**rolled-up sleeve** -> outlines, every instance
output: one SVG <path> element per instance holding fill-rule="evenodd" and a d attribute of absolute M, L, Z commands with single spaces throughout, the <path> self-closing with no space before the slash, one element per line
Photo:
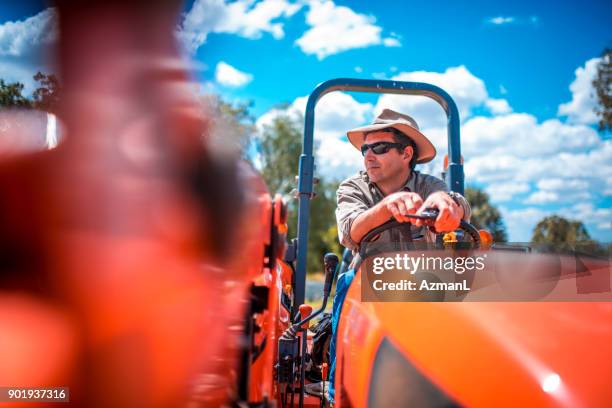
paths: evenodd
<path fill-rule="evenodd" d="M 336 215 L 338 230 L 339 240 L 342 245 L 354 251 L 358 249 L 358 244 L 351 239 L 350 232 L 353 222 L 358 216 L 369 208 L 367 204 L 365 195 L 352 180 L 348 180 L 339 185 L 337 192 L 337 204 Z"/>

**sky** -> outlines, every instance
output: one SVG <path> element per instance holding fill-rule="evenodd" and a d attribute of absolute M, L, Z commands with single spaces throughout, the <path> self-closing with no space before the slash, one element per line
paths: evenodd
<path fill-rule="evenodd" d="M 430 82 L 445 89 L 458 103 L 461 119 L 462 154 L 465 160 L 466 184 L 484 188 L 502 213 L 511 241 L 529 241 L 535 223 L 551 213 L 582 221 L 591 235 L 601 241 L 612 242 L 612 141 L 609 134 L 597 133 L 592 80 L 603 49 L 612 46 L 611 1 L 558 2 L 425 1 L 380 1 L 196 0 L 185 3 L 175 34 L 185 56 L 192 62 L 194 80 L 201 84 L 201 92 L 216 93 L 232 103 L 252 101 L 251 112 L 256 118 L 259 131 L 282 111 L 293 115 L 304 111 L 307 97 L 317 84 L 336 77 L 346 77 Z M 445 117 L 441 108 L 424 97 L 333 93 L 323 97 L 317 106 L 315 136 L 319 147 L 316 155 L 317 173 L 329 179 L 342 179 L 363 168 L 362 157 L 346 140 L 345 130 L 369 123 L 385 107 L 412 115 L 439 151 L 437 159 L 419 170 L 439 176 L 446 147 Z M 43 53 L 57 40 L 57 14 L 43 2 L 11 2 L 0 7 L 0 78 L 22 82 L 31 90 L 33 72 L 47 63 Z"/>

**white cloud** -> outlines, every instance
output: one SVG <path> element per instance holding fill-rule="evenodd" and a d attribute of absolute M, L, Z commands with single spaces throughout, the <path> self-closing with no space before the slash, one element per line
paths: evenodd
<path fill-rule="evenodd" d="M 219 83 L 225 86 L 230 87 L 240 87 L 245 85 L 252 81 L 253 77 L 251 74 L 243 72 L 228 64 L 221 60 L 216 66 L 215 75 L 215 80 Z"/>
<path fill-rule="evenodd" d="M 227 33 L 234 34 L 251 39 L 259 39 L 263 33 L 269 33 L 276 39 L 284 38 L 284 24 L 275 20 L 283 18 L 289 18 L 302 8 L 302 4 L 293 4 L 285 0 L 265 0 L 261 1 L 243 0 L 227 3 L 223 0 L 196 0 L 190 10 L 185 15 L 177 34 L 182 43 L 189 52 L 194 53 L 200 46 L 204 44 L 209 33 Z"/>
<path fill-rule="evenodd" d="M 426 82 L 436 85 L 448 92 L 455 101 L 460 112 L 460 116 L 463 120 L 470 116 L 473 109 L 483 104 L 488 97 L 484 82 L 475 76 L 465 67 L 465 66 L 449 67 L 443 73 L 423 71 L 402 72 L 392 77 L 391 80 Z M 421 128 L 446 126 L 446 115 L 438 103 L 426 97 L 399 95 L 384 95 L 379 98 L 376 108 L 376 113 L 388 108 L 401 112 L 407 113 L 414 117 Z"/>
<path fill-rule="evenodd" d="M 323 96 L 319 101 L 315 109 L 315 139 L 320 140 L 327 138 L 334 138 L 345 137 L 347 130 L 367 124 L 370 121 L 373 107 L 372 103 L 361 103 L 355 100 L 351 95 L 340 92 L 333 92 Z M 294 107 L 304 114 L 307 102 L 307 96 L 295 99 Z"/>
<path fill-rule="evenodd" d="M 568 189 L 567 193 L 561 192 L 542 190 L 533 193 L 523 202 L 526 204 L 538 204 L 540 205 L 565 203 L 588 200 L 592 199 L 592 194 L 586 191 L 573 191 Z"/>
<path fill-rule="evenodd" d="M 258 132 L 260 135 L 263 131 L 265 126 L 271 125 L 276 118 L 280 116 L 287 115 L 293 119 L 297 121 L 302 118 L 299 111 L 291 105 L 285 109 L 272 109 L 268 111 L 262 115 L 257 119 L 255 124 Z"/>
<path fill-rule="evenodd" d="M 500 25 L 513 23 L 516 19 L 514 17 L 510 17 L 499 16 L 491 18 L 485 20 L 489 23 L 496 25 Z"/>
<path fill-rule="evenodd" d="M 597 239 L 604 241 L 612 241 L 612 231 L 601 226 L 609 225 L 611 218 L 605 219 L 604 215 L 610 213 L 594 209 L 594 215 L 589 215 L 586 211 L 577 212 L 566 206 L 572 204 L 593 206 L 601 196 L 605 196 L 606 186 L 610 184 L 608 180 L 612 177 L 612 141 L 604 141 L 589 151 L 573 153 L 565 152 L 528 158 L 507 154 L 475 157 L 467 160 L 465 168 L 466 180 L 477 180 L 489 188 L 499 183 L 506 183 L 511 180 L 516 183 L 527 182 L 535 183 L 539 189 L 533 192 L 523 201 L 513 199 L 513 205 L 520 208 L 511 212 L 514 217 L 506 220 L 509 230 L 510 239 L 517 241 L 529 239 L 534 223 L 545 216 L 556 212 L 567 218 L 577 219 L 585 223 L 590 234 Z M 522 206 L 532 204 L 544 207 L 539 209 L 531 207 L 529 214 L 524 214 Z M 535 220 L 524 215 L 537 216 Z M 512 151 L 512 144 L 507 149 Z"/>
<path fill-rule="evenodd" d="M 467 157 L 486 155 L 490 157 L 504 156 L 509 154 L 523 161 L 525 158 L 556 154 L 560 152 L 583 152 L 601 146 L 601 141 L 596 131 L 589 127 L 581 125 L 566 125 L 556 119 L 552 119 L 539 123 L 533 115 L 522 113 L 513 113 L 501 116 L 489 117 L 478 116 L 466 121 L 462 129 L 462 150 Z"/>
<path fill-rule="evenodd" d="M 389 37 L 388 37 L 383 39 L 383 45 L 387 47 L 401 47 L 401 43 L 397 38 Z"/>
<path fill-rule="evenodd" d="M 295 42 L 305 54 L 314 54 L 320 60 L 330 55 L 351 49 L 360 48 L 381 44 L 388 47 L 402 46 L 396 37 L 381 38 L 382 27 L 375 25 L 376 19 L 372 16 L 360 14 L 345 6 L 337 6 L 332 0 L 314 0 L 309 3 L 310 8 L 305 21 L 311 27 Z"/>
<path fill-rule="evenodd" d="M 589 227 L 589 233 L 596 229 L 602 230 L 608 234 L 608 243 L 612 230 L 612 208 L 598 208 L 589 202 L 581 202 L 583 203 L 578 203 L 570 207 L 565 208 L 560 211 L 561 215 L 569 219 L 575 219 L 583 221 Z"/>
<path fill-rule="evenodd" d="M 465 167 L 466 178 L 475 180 L 482 183 L 488 183 L 509 180 L 536 182 L 541 179 L 553 176 L 560 177 L 579 177 L 589 181 L 594 189 L 604 185 L 607 178 L 612 177 L 612 141 L 605 141 L 589 152 L 571 153 L 564 152 L 527 158 L 512 154 L 513 145 L 509 145 L 507 151 L 496 154 L 478 156 L 467 159 Z"/>
<path fill-rule="evenodd" d="M 588 200 L 592 198 L 592 194 L 588 191 L 592 183 L 585 179 L 578 179 L 544 178 L 537 182 L 537 187 L 540 189 L 531 194 L 524 202 L 527 204 L 537 204 L 564 203 Z"/>
<path fill-rule="evenodd" d="M 363 159 L 361 155 L 348 141 L 344 141 L 337 138 L 326 138 L 321 140 L 319 148 L 317 151 L 317 173 L 322 175 L 329 179 L 333 179 L 340 180 L 344 179 L 347 175 L 354 174 L 363 169 Z"/>
<path fill-rule="evenodd" d="M 603 194 L 605 196 L 612 196 L 612 179 L 608 178 L 607 180 L 606 178 L 606 186 L 604 187 Z"/>
<path fill-rule="evenodd" d="M 57 14 L 54 8 L 48 8 L 33 16 L 21 21 L 9 21 L 0 25 L 0 56 L 8 56 L 19 57 L 25 54 L 29 54 L 43 46 L 51 45 L 57 38 Z"/>
<path fill-rule="evenodd" d="M 520 183 L 510 182 L 502 182 L 498 183 L 493 183 L 486 187 L 486 190 L 489 194 L 492 200 L 496 202 L 502 202 L 511 200 L 518 194 L 528 192 L 530 188 L 528 184 L 524 182 Z"/>
<path fill-rule="evenodd" d="M 512 109 L 506 99 L 498 99 L 490 98 L 485 101 L 485 105 L 491 113 L 495 115 L 502 114 L 506 114 L 512 112 Z"/>
<path fill-rule="evenodd" d="M 333 92 L 322 96 L 315 109 L 315 121 L 314 138 L 320 144 L 316 154 L 317 160 L 317 173 L 331 179 L 342 179 L 362 168 L 363 164 L 361 155 L 346 139 L 346 131 L 370 122 L 373 109 L 372 103 L 360 103 L 350 95 L 340 92 Z M 307 102 L 307 96 L 297 98 L 286 110 L 275 109 L 267 112 L 258 119 L 256 125 L 260 133 L 265 124 L 270 124 L 274 118 L 281 114 L 288 114 L 296 118 L 303 119 Z"/>
<path fill-rule="evenodd" d="M 559 105 L 558 112 L 558 116 L 567 116 L 568 123 L 585 124 L 594 124 L 598 122 L 594 109 L 597 104 L 592 82 L 596 75 L 597 65 L 601 60 L 601 58 L 594 58 L 587 61 L 584 66 L 576 69 L 575 74 L 575 78 L 569 87 L 572 94 L 572 101 Z"/>
<path fill-rule="evenodd" d="M 401 47 L 401 38 L 395 32 L 386 38 L 381 38 L 382 28 L 375 24 L 376 19 L 372 16 L 357 13 L 345 6 L 337 6 L 332 0 L 323 0 L 301 1 L 293 3 L 288 0 L 239 0 L 231 2 L 224 0 L 195 0 L 191 8 L 184 16 L 177 30 L 177 36 L 187 51 L 193 54 L 206 42 L 209 33 L 225 33 L 234 34 L 251 39 L 258 39 L 265 33 L 270 33 L 276 40 L 284 37 L 284 22 L 307 4 L 309 8 L 305 21 L 310 28 L 295 42 L 306 54 L 314 54 L 320 59 L 349 49 L 380 45 L 388 47 Z"/>
<path fill-rule="evenodd" d="M 54 46 L 58 36 L 57 19 L 57 13 L 54 8 L 48 8 L 35 15 L 20 21 L 10 21 L 0 24 L 0 77 L 8 82 L 19 82 L 24 84 L 24 94 L 30 94 L 35 88 L 33 77 L 36 72 L 41 71 L 46 73 L 53 72 L 52 63 L 47 58 Z"/>
<path fill-rule="evenodd" d="M 540 180 L 537 184 L 538 187 L 543 190 L 554 191 L 561 191 L 569 189 L 576 190 L 586 190 L 588 187 L 588 183 L 584 180 L 574 179 L 549 178 Z"/>
<path fill-rule="evenodd" d="M 498 16 L 494 17 L 488 18 L 484 20 L 485 24 L 497 26 L 508 26 L 513 25 L 524 26 L 526 25 L 537 26 L 539 22 L 538 16 L 521 17 L 509 16 Z"/>
<path fill-rule="evenodd" d="M 503 219 L 508 232 L 509 240 L 515 242 L 529 242 L 531 239 L 532 233 L 535 226 L 541 219 L 553 213 L 540 208 L 528 207 L 514 210 L 510 210 L 506 207 L 500 206 L 499 210 L 502 214 Z"/>
<path fill-rule="evenodd" d="M 558 192 L 546 191 L 536 191 L 529 196 L 523 203 L 530 204 L 544 204 L 558 202 L 560 198 Z"/>
<path fill-rule="evenodd" d="M 356 73 L 361 73 L 363 72 L 363 68 L 359 66 L 356 66 L 354 69 Z"/>

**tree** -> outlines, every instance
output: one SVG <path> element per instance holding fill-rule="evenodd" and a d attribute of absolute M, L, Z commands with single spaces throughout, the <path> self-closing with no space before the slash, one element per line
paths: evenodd
<path fill-rule="evenodd" d="M 590 236 L 581 221 L 572 221 L 556 215 L 545 217 L 545 218 L 538 222 L 533 232 L 531 242 L 541 244 L 546 243 L 554 245 L 561 249 L 567 249 L 572 247 L 577 243 L 591 241 Z"/>
<path fill-rule="evenodd" d="M 0 78 L 0 107 L 11 108 L 23 108 L 27 109 L 34 108 L 53 113 L 56 113 L 61 94 L 61 88 L 58 80 L 55 75 L 38 72 L 32 77 L 39 85 L 30 98 L 23 95 L 24 85 L 18 82 L 8 83 Z"/>
<path fill-rule="evenodd" d="M 22 93 L 24 88 L 23 84 L 17 82 L 11 83 L 7 83 L 2 79 L 0 79 L 0 107 L 11 108 L 32 108 L 32 102 L 28 98 L 24 97 Z"/>
<path fill-rule="evenodd" d="M 296 118 L 287 114 L 281 114 L 274 119 L 270 125 L 265 125 L 259 143 L 259 150 L 263 177 L 272 193 L 279 193 L 288 198 L 289 210 L 289 237 L 295 237 L 297 233 L 297 220 L 298 200 L 290 194 L 297 187 L 296 178 L 301 150 L 302 135 L 300 117 Z M 338 184 L 321 178 L 315 186 L 316 197 L 311 201 L 310 215 L 307 266 L 308 272 L 322 271 L 322 259 L 326 252 L 333 251 L 339 254 L 340 248 L 337 237 L 335 214 L 336 200 L 335 195 Z"/>
<path fill-rule="evenodd" d="M 34 108 L 53 113 L 57 113 L 57 109 L 59 104 L 61 93 L 61 89 L 60 84 L 56 76 L 52 74 L 43 74 L 42 72 L 38 72 L 33 77 L 39 84 L 38 88 L 33 92 L 32 99 L 32 105 Z"/>
<path fill-rule="evenodd" d="M 471 207 L 472 211 L 471 223 L 478 228 L 488 230 L 492 235 L 495 242 L 504 242 L 508 239 L 502 217 L 498 209 L 490 203 L 490 198 L 487 193 L 480 189 L 472 187 L 467 187 L 465 190 L 465 196 Z"/>
<path fill-rule="evenodd" d="M 600 62 L 598 62 L 596 76 L 592 83 L 595 89 L 598 104 L 595 108 L 595 112 L 599 119 L 599 131 L 612 130 L 612 49 L 605 49 Z"/>
<path fill-rule="evenodd" d="M 260 155 L 262 166 L 262 174 L 266 183 L 271 191 L 286 195 L 290 193 L 297 185 L 295 179 L 298 173 L 299 159 L 301 152 L 301 143 L 302 139 L 301 128 L 299 124 L 299 119 L 294 118 L 286 114 L 281 114 L 274 119 L 270 125 L 264 125 L 260 141 Z"/>
<path fill-rule="evenodd" d="M 253 134 L 255 130 L 254 121 L 254 117 L 250 114 L 249 109 L 252 103 L 241 103 L 234 105 L 224 101 L 218 95 L 204 95 L 201 100 L 203 109 L 206 117 L 213 118 L 212 127 L 213 136 L 216 136 L 219 141 L 225 144 L 233 144 L 240 152 L 243 159 L 248 160 L 248 148 Z"/>
<path fill-rule="evenodd" d="M 335 182 L 328 182 L 323 177 L 315 187 L 316 196 L 311 202 L 309 234 L 308 264 L 307 269 L 310 271 L 322 271 L 322 264 L 324 255 L 329 252 L 333 252 L 340 256 L 342 255 L 339 242 L 335 215 L 336 205 L 336 193 L 339 183 Z"/>

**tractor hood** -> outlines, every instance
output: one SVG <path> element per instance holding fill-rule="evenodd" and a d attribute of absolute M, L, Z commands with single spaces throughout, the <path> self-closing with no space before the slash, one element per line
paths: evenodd
<path fill-rule="evenodd" d="M 586 302 L 474 302 L 452 303 L 361 303 L 369 317 L 366 324 L 392 343 L 413 366 L 463 406 L 498 406 L 502 405 L 525 406 L 610 406 L 612 399 L 612 302 Z M 562 285 L 575 285 L 574 281 L 566 280 Z"/>

